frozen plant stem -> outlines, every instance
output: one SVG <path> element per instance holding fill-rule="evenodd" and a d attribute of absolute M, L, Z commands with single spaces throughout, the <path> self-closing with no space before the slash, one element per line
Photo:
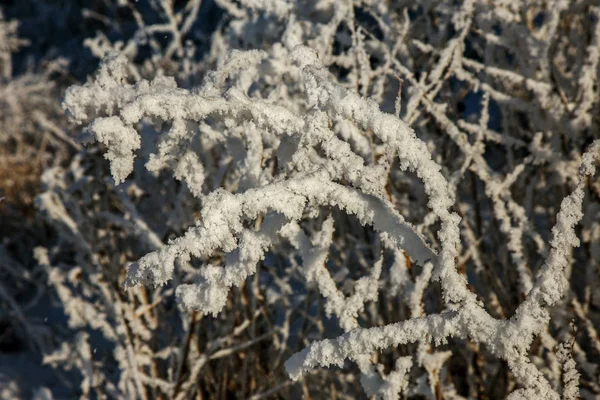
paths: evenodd
<path fill-rule="evenodd" d="M 560 398 L 548 381 L 526 356 L 533 339 L 545 329 L 549 320 L 548 308 L 561 298 L 568 284 L 564 275 L 572 247 L 579 245 L 573 229 L 581 219 L 586 178 L 594 175 L 600 141 L 595 141 L 583 156 L 577 187 L 562 203 L 552 235 L 550 253 L 526 297 L 510 319 L 496 319 L 487 312 L 456 267 L 460 244 L 459 216 L 453 212 L 455 193 L 427 146 L 401 118 L 381 111 L 379 105 L 336 83 L 313 49 L 299 45 L 288 52 L 289 67 L 300 71 L 307 101 L 303 112 L 293 111 L 265 100 L 250 100 L 245 89 L 235 86 L 225 89 L 226 77 L 235 74 L 255 74 L 268 56 L 260 51 L 234 52 L 221 68 L 207 75 L 203 88 L 195 92 L 178 88 L 173 80 L 162 77 L 132 85 L 121 84 L 127 61 L 122 55 L 111 55 L 105 60 L 95 80 L 69 90 L 64 104 L 75 121 L 93 120 L 86 130 L 105 145 L 115 183 L 123 182 L 132 171 L 137 150 L 143 145 L 139 127 L 145 121 L 171 121 L 146 165 L 149 170 L 171 169 L 175 178 L 185 182 L 192 193 L 202 201 L 202 218 L 184 234 L 129 266 L 124 286 L 132 287 L 142 283 L 164 284 L 173 278 L 176 260 L 186 263 L 193 257 L 205 260 L 220 252 L 224 261 L 203 266 L 195 283 L 179 284 L 175 295 L 184 308 L 215 315 L 224 310 L 231 287 L 240 287 L 282 238 L 289 240 L 303 258 L 303 275 L 325 297 L 327 313 L 337 315 L 345 334 L 337 338 L 315 342 L 286 361 L 285 368 L 294 380 L 317 366 L 343 365 L 346 359 L 357 361 L 365 378 L 363 386 L 367 392 L 389 396 L 406 390 L 406 373 L 413 366 L 409 358 L 399 363 L 397 371 L 380 380 L 368 357 L 374 352 L 404 344 L 420 342 L 438 345 L 455 336 L 485 345 L 494 356 L 504 359 L 523 388 L 512 392 L 511 398 Z M 426 268 L 441 286 L 446 310 L 436 314 L 416 315 L 404 321 L 374 328 L 361 328 L 356 318 L 367 302 L 376 300 L 382 261 L 374 264 L 371 276 L 355 282 L 353 296 L 347 296 L 337 288 L 325 265 L 332 239 L 334 221 L 330 216 L 311 240 L 299 225 L 318 208 L 337 208 L 357 218 L 363 226 L 372 226 L 388 248 L 405 251 L 412 261 Z M 332 131 L 331 121 L 350 121 L 361 130 L 371 132 L 388 154 L 396 154 L 401 169 L 411 171 L 422 181 L 432 218 L 439 220 L 439 251 L 435 251 L 385 196 L 385 180 L 381 179 L 382 166 L 369 165 Z M 248 146 L 229 147 L 240 167 L 240 192 L 234 193 L 219 188 L 204 195 L 208 167 L 192 147 L 203 141 L 233 143 L 237 126 L 243 126 Z M 448 121 L 452 138 L 475 160 L 476 169 L 482 176 L 485 162 Z M 283 167 L 280 176 L 261 169 L 268 144 Z M 251 229 L 244 223 L 261 218 L 262 223 Z M 573 392 L 577 381 L 570 379 L 568 391 Z M 250 72 L 242 71 L 243 65 L 251 65 Z M 419 298 L 412 306 L 419 310 Z M 204 130 L 206 138 L 197 133 Z"/>

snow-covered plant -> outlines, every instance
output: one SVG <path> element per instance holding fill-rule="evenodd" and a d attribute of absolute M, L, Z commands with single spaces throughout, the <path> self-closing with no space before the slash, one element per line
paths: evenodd
<path fill-rule="evenodd" d="M 7 19 L 0 19 L 0 276 L 0 383 L 13 398 L 369 398 L 596 398 L 599 394 L 600 180 L 595 170 L 599 157 L 600 8 L 588 0 L 524 2 L 509 1 L 243 0 L 115 0 L 58 2 L 25 0 L 1 6 Z M 3 358 L 11 342 L 21 343 L 54 378 L 16 385 L 19 368 Z M 14 166 L 29 165 L 38 189 L 35 218 L 13 213 L 20 172 Z M 15 221 L 23 221 L 20 235 L 15 235 Z"/>
<path fill-rule="evenodd" d="M 27 40 L 19 39 L 17 33 L 18 21 L 14 21 L 6 22 L 2 10 L 0 10 L 0 78 L 5 79 L 12 76 L 12 53 L 16 51 L 20 47 L 27 44 Z"/>
<path fill-rule="evenodd" d="M 549 308 L 562 298 L 568 283 L 565 274 L 572 246 L 579 245 L 573 227 L 581 220 L 584 192 L 588 178 L 594 176 L 594 164 L 600 149 L 600 141 L 593 142 L 583 157 L 575 190 L 563 200 L 545 260 L 536 277 L 532 278 L 517 248 L 513 257 L 522 279 L 523 300 L 510 318 L 494 318 L 458 271 L 461 219 L 456 212 L 456 185 L 445 177 L 427 146 L 401 118 L 381 111 L 379 104 L 337 84 L 319 58 L 318 50 L 296 45 L 290 52 L 282 47 L 271 58 L 263 51 L 233 52 L 221 68 L 207 75 L 201 88 L 192 91 L 178 88 L 174 80 L 162 78 L 125 85 L 127 60 L 117 54 L 106 59 L 96 78 L 83 86 L 69 89 L 64 104 L 74 121 L 94 120 L 85 131 L 104 145 L 115 183 L 124 182 L 134 168 L 135 152 L 144 144 L 141 132 L 147 124 L 158 128 L 159 136 L 145 166 L 150 172 L 170 169 L 176 179 L 183 181 L 202 205 L 201 218 L 183 235 L 129 266 L 125 286 L 134 287 L 141 283 L 165 284 L 172 279 L 176 266 L 202 259 L 197 281 L 176 286 L 177 300 L 186 309 L 216 315 L 225 307 L 231 287 L 241 287 L 269 252 L 277 252 L 281 239 L 287 239 L 301 256 L 304 279 L 315 284 L 326 301 L 326 314 L 336 316 L 346 335 L 314 343 L 285 362 L 287 371 L 294 380 L 316 366 L 344 365 L 346 359 L 355 360 L 362 374 L 361 384 L 368 395 L 396 396 L 403 388 L 408 361 L 399 361 L 399 371 L 383 377 L 369 357 L 374 351 L 409 343 L 420 343 L 416 357 L 432 379 L 448 356 L 442 352 L 433 357 L 422 354 L 430 343 L 441 345 L 453 336 L 483 346 L 507 363 L 521 388 L 511 393 L 511 398 L 560 397 L 546 378 L 526 355 L 535 337 L 545 332 L 549 319 Z M 418 300 L 413 301 L 414 316 L 401 322 L 368 328 L 361 327 L 357 318 L 367 302 L 377 300 L 383 260 L 375 262 L 369 275 L 355 281 L 349 297 L 339 290 L 325 265 L 332 242 L 333 218 L 325 219 L 320 230 L 308 235 L 300 225 L 336 209 L 356 217 L 363 226 L 372 226 L 384 247 L 422 267 L 425 280 L 410 288 L 422 296 L 425 285 L 439 281 L 444 305 L 439 313 L 423 313 Z M 388 169 L 396 156 L 400 170 L 412 172 L 421 180 L 427 199 L 429 225 L 438 221 L 437 243 L 429 244 L 423 235 L 396 210 L 386 190 Z M 500 220 L 510 202 L 502 198 L 505 183 L 491 177 L 480 146 L 474 145 L 448 119 L 438 115 L 443 126 L 466 158 L 462 169 L 471 168 L 483 181 Z M 260 91 L 263 70 L 272 81 L 296 80 L 304 83 L 304 101 L 293 99 L 287 104 L 252 95 L 252 89 Z M 202 158 L 221 142 L 229 144 L 217 157 L 230 157 L 239 170 L 223 189 L 204 184 L 212 165 Z M 363 137 L 370 143 L 377 142 L 378 160 L 366 160 L 351 146 L 353 137 Z"/>

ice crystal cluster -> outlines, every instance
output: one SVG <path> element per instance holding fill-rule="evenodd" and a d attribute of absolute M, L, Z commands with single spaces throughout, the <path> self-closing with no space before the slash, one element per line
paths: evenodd
<path fill-rule="evenodd" d="M 595 169 L 600 159 L 600 7 L 588 1 L 450 1 L 286 0 L 148 1 L 149 8 L 122 0 L 112 6 L 126 10 L 133 23 L 85 39 L 85 47 L 101 61 L 95 73 L 65 90 L 61 104 L 79 140 L 53 133 L 71 152 L 64 163 L 47 168 L 41 176 L 42 193 L 35 199 L 38 212 L 57 238 L 34 249 L 33 256 L 67 317 L 73 344 L 38 343 L 46 364 L 59 371 L 79 371 L 78 391 L 81 398 L 218 398 L 445 398 L 575 399 L 600 397 L 600 277 L 600 178 Z M 221 21 L 206 33 L 207 14 Z M 96 354 L 96 335 L 109 350 Z M 37 399 L 53 397 L 46 388 L 40 388 Z M 87 8 L 87 15 L 111 23 Z"/>

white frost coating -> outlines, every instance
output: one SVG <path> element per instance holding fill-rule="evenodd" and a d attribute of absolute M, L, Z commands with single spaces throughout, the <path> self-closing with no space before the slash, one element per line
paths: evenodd
<path fill-rule="evenodd" d="M 511 319 L 494 319 L 467 286 L 465 276 L 456 270 L 461 242 L 458 214 L 454 213 L 456 184 L 450 185 L 426 145 L 403 120 L 380 111 L 379 105 L 335 83 L 314 50 L 298 45 L 288 56 L 300 68 L 308 104 L 281 105 L 266 98 L 250 98 L 248 92 L 259 68 L 278 64 L 268 62 L 269 55 L 261 51 L 232 53 L 220 69 L 207 75 L 203 87 L 196 92 L 177 88 L 173 81 L 162 77 L 132 85 L 122 84 L 124 60 L 117 56 L 105 62 L 96 80 L 69 91 L 64 103 L 77 123 L 95 117 L 88 130 L 106 147 L 115 181 L 120 182 L 131 172 L 135 150 L 140 147 L 139 125 L 150 121 L 169 132 L 160 132 L 156 150 L 146 167 L 154 172 L 167 167 L 203 201 L 202 218 L 181 237 L 129 266 L 125 287 L 143 283 L 164 284 L 173 277 L 176 260 L 186 262 L 192 257 L 207 259 L 216 254 L 223 255 L 224 263 L 212 260 L 201 268 L 197 282 L 177 286 L 177 301 L 186 308 L 217 315 L 225 306 L 230 288 L 242 285 L 256 270 L 264 255 L 283 238 L 289 240 L 302 258 L 304 278 L 315 285 L 325 299 L 326 313 L 336 315 L 345 334 L 339 338 L 315 342 L 286 362 L 285 367 L 295 380 L 316 366 L 343 365 L 346 359 L 355 360 L 365 378 L 363 386 L 368 394 L 376 392 L 392 397 L 404 391 L 412 360 L 401 358 L 394 373 L 379 379 L 369 357 L 372 352 L 401 344 L 420 343 L 420 365 L 437 377 L 448 353 L 425 354 L 428 343 L 442 344 L 451 336 L 483 344 L 492 354 L 505 360 L 522 388 L 513 393 L 513 397 L 557 399 L 556 390 L 526 355 L 534 338 L 545 329 L 549 318 L 548 308 L 562 297 L 568 284 L 564 273 L 570 262 L 569 251 L 579 243 L 573 229 L 582 217 L 585 177 L 594 175 L 594 164 L 600 146 L 597 141 L 583 157 L 580 181 L 572 194 L 564 199 L 552 235 L 549 254 L 535 281 L 530 277 L 523 253 L 521 236 L 527 233 L 525 211 L 507 197 L 508 187 L 515 182 L 524 168 L 517 168 L 503 181 L 491 177 L 480 147 L 472 144 L 431 100 L 424 98 L 425 107 L 469 159 L 460 173 L 470 168 L 484 182 L 486 195 L 492 199 L 494 216 L 502 223 L 501 230 L 506 234 L 526 298 Z M 357 218 L 363 226 L 372 225 L 384 244 L 397 255 L 391 277 L 394 290 L 402 292 L 410 307 L 410 318 L 400 323 L 366 329 L 361 327 L 357 318 L 367 302 L 377 299 L 383 262 L 372 265 L 369 275 L 355 281 L 352 296 L 338 289 L 325 265 L 333 236 L 333 218 L 325 219 L 319 231 L 308 236 L 300 227 L 300 221 L 319 215 L 318 209 L 336 207 Z M 440 221 L 435 252 L 418 232 L 395 209 L 386 192 L 388 160 L 375 162 L 374 146 L 361 134 L 368 131 L 385 155 L 397 155 L 401 169 L 413 171 L 424 187 L 430 210 L 426 223 Z M 235 195 L 219 188 L 204 196 L 210 180 L 220 180 L 207 170 L 220 163 L 232 162 L 238 174 Z M 426 315 L 421 301 L 431 278 L 441 283 L 445 309 L 437 314 Z M 453 68 L 459 42 L 452 42 L 440 55 L 441 62 L 433 72 L 441 78 L 446 68 Z M 360 54 L 361 73 L 348 79 L 368 85 L 366 54 Z M 422 267 L 420 276 L 412 277 L 406 271 L 412 260 Z M 279 165 L 265 167 L 274 153 Z M 227 158 L 217 154 L 221 144 L 227 151 Z M 460 20 L 456 23 L 467 31 L 469 22 Z M 343 12 L 343 6 L 335 7 L 333 14 Z M 473 12 L 468 2 L 464 15 Z M 256 224 L 254 229 L 247 228 L 248 221 Z"/>
<path fill-rule="evenodd" d="M 204 79 L 204 85 L 199 89 L 199 93 L 204 96 L 209 96 L 220 95 L 227 79 L 237 73 L 250 72 L 268 56 L 264 51 L 254 50 L 246 51 L 232 50 L 229 54 L 222 67 L 216 70 L 209 72 Z M 249 86 L 252 82 L 244 79 L 245 86 Z"/>
<path fill-rule="evenodd" d="M 574 400 L 580 398 L 579 387 L 579 379 L 580 375 L 576 368 L 576 363 L 571 354 L 572 350 L 570 345 L 560 344 L 557 353 L 558 360 L 562 363 L 563 375 L 563 391 L 562 395 L 564 400 Z"/>
<path fill-rule="evenodd" d="M 445 341 L 448 336 L 469 337 L 472 341 L 483 343 L 490 347 L 491 351 L 507 361 L 512 371 L 526 388 L 514 392 L 511 398 L 524 398 L 531 399 L 543 396 L 558 400 L 558 395 L 550 386 L 547 380 L 529 361 L 524 355 L 535 335 L 539 334 L 545 327 L 549 317 L 546 307 L 555 303 L 564 293 L 565 278 L 563 273 L 570 249 L 579 244 L 574 232 L 574 227 L 582 217 L 581 207 L 583 198 L 583 185 L 587 176 L 592 176 L 595 172 L 594 162 L 600 157 L 600 139 L 592 144 L 583 157 L 580 183 L 571 195 L 564 199 L 553 230 L 552 249 L 542 270 L 526 299 L 517 310 L 514 317 L 507 321 L 494 320 L 481 308 L 471 301 L 454 312 L 411 319 L 401 323 L 389 325 L 380 328 L 356 329 L 336 339 L 314 342 L 306 349 L 290 358 L 286 364 L 286 368 L 292 379 L 298 379 L 304 372 L 318 366 L 343 365 L 344 360 L 367 354 L 379 349 L 422 340 L 429 340 L 438 343 Z"/>
<path fill-rule="evenodd" d="M 379 112 L 377 105 L 362 100 L 354 94 L 336 87 L 329 82 L 317 56 L 311 49 L 300 47 L 294 50 L 292 57 L 307 73 L 306 84 L 309 100 L 314 105 L 351 118 L 369 128 L 384 141 L 390 141 L 390 132 L 397 132 L 404 139 L 402 145 L 397 147 L 402 164 L 415 170 L 424 183 L 426 191 L 430 197 L 429 206 L 439 215 L 443 225 L 438 235 L 443 247 L 438 259 L 436 278 L 441 280 L 447 301 L 463 303 L 459 313 L 462 318 L 468 318 L 466 330 L 472 339 L 484 341 L 509 362 L 513 370 L 527 386 L 534 387 L 537 393 L 553 393 L 547 382 L 537 371 L 532 370 L 524 359 L 516 356 L 515 350 L 528 348 L 534 334 L 538 334 L 547 321 L 546 312 L 540 305 L 538 298 L 544 298 L 545 303 L 552 304 L 562 295 L 565 277 L 562 273 L 566 263 L 564 251 L 577 243 L 572 229 L 581 217 L 582 187 L 577 188 L 574 193 L 563 202 L 554 233 L 553 247 L 547 265 L 552 265 L 553 277 L 545 267 L 528 297 L 509 324 L 504 324 L 500 332 L 520 333 L 515 337 L 507 337 L 504 333 L 495 338 L 471 328 L 489 325 L 486 314 L 475 302 L 474 297 L 469 293 L 463 279 L 454 271 L 453 260 L 456 253 L 453 247 L 459 242 L 457 225 L 458 219 L 447 211 L 453 200 L 447 190 L 447 183 L 439 172 L 439 167 L 427 156 L 420 158 L 416 155 L 429 154 L 410 147 L 411 138 L 418 149 L 419 142 L 409 130 L 391 118 L 387 118 Z M 291 361 L 292 370 L 288 370 L 293 377 L 300 375 L 299 364 L 306 368 L 315 364 L 315 354 L 328 354 L 320 359 L 325 364 L 339 364 L 343 361 L 332 356 L 333 349 L 323 343 L 323 348 L 319 347 L 306 353 L 298 353 L 306 356 L 305 362 Z M 590 170 L 591 163 L 584 161 L 584 169 Z M 597 145 L 593 145 L 591 150 L 595 155 Z M 558 240 L 558 236 L 567 238 Z"/>
<path fill-rule="evenodd" d="M 240 0 L 241 4 L 246 7 L 252 9 L 256 11 L 263 11 L 274 15 L 278 17 L 284 17 L 288 15 L 293 6 L 291 2 L 284 0 Z"/>
<path fill-rule="evenodd" d="M 335 365 L 341 367 L 346 359 L 354 359 L 358 356 L 369 354 L 375 351 L 412 342 L 429 337 L 438 344 L 444 342 L 447 336 L 458 329 L 458 319 L 454 316 L 431 315 L 427 317 L 414 318 L 404 322 L 368 329 L 357 329 L 343 335 L 336 339 L 314 342 L 303 351 L 292 356 L 285 364 L 286 369 L 292 379 L 299 379 L 305 371 L 312 369 L 318 365 L 323 366 Z"/>
<path fill-rule="evenodd" d="M 105 118 L 97 118 L 88 128 L 95 136 L 97 140 L 107 146 L 107 152 L 104 157 L 110 161 L 110 167 L 113 178 L 117 184 L 122 183 L 133 170 L 134 154 L 135 150 L 139 149 L 141 145 L 140 137 L 134 129 L 126 125 L 117 117 L 109 117 Z"/>
<path fill-rule="evenodd" d="M 223 191 L 216 191 L 206 198 L 202 214 L 202 222 L 184 235 L 156 252 L 150 253 L 129 267 L 126 286 L 132 286 L 146 281 L 159 285 L 168 281 L 173 274 L 175 259 L 180 258 L 186 260 L 191 256 L 206 257 L 219 249 L 228 252 L 235 252 L 228 258 L 226 267 L 205 267 L 202 271 L 203 280 L 194 285 L 183 285 L 178 290 L 179 298 L 187 308 L 196 309 L 211 313 L 218 313 L 225 304 L 224 299 L 231 286 L 238 286 L 256 270 L 256 264 L 275 240 L 275 233 L 283 227 L 282 233 L 288 237 L 298 230 L 291 227 L 284 227 L 282 221 L 269 223 L 266 219 L 258 233 L 242 229 L 242 218 L 254 219 L 270 211 L 274 211 L 293 221 L 298 221 L 307 202 L 317 205 L 336 206 L 357 217 L 365 225 L 373 225 L 374 229 L 382 233 L 393 243 L 410 249 L 409 255 L 419 262 L 435 259 L 435 254 L 401 217 L 388 205 L 381 200 L 361 193 L 355 190 L 323 179 L 322 176 L 293 179 L 256 189 L 251 189 L 241 194 L 232 195 Z M 357 296 L 374 295 L 369 289 L 370 279 L 357 283 Z M 337 303 L 347 309 L 350 317 L 355 316 L 358 309 Z M 314 279 L 314 273 L 309 267 L 308 280 Z M 330 283 L 322 288 L 330 287 L 333 293 Z"/>
<path fill-rule="evenodd" d="M 395 369 L 384 378 L 385 382 L 379 392 L 379 393 L 384 400 L 392 400 L 400 398 L 407 398 L 407 391 L 409 383 L 409 379 L 410 371 L 413 365 L 411 357 L 401 357 L 396 360 Z"/>
<path fill-rule="evenodd" d="M 365 129 L 371 129 L 375 135 L 397 152 L 401 168 L 408 168 L 414 171 L 423 182 L 429 198 L 428 205 L 442 221 L 442 227 L 438 235 L 442 245 L 434 277 L 441 280 L 446 298 L 452 302 L 475 301 L 474 295 L 467 289 L 464 277 L 456 273 L 454 262 L 457 253 L 456 247 L 460 241 L 458 225 L 460 218 L 448 210 L 454 202 L 453 196 L 449 190 L 448 183 L 440 171 L 441 167 L 431 159 L 431 155 L 424 142 L 418 139 L 413 130 L 398 118 L 381 112 L 378 105 L 332 83 L 327 77 L 327 73 L 313 49 L 298 45 L 289 56 L 305 71 L 305 82 L 309 103 L 326 110 L 330 113 L 354 120 Z"/>
<path fill-rule="evenodd" d="M 303 260 L 303 273 L 307 282 L 316 284 L 321 295 L 326 299 L 325 310 L 328 316 L 335 315 L 338 319 L 340 327 L 347 332 L 359 326 L 357 319 L 358 315 L 364 308 L 366 302 L 376 300 L 379 292 L 379 279 L 382 269 L 382 260 L 376 262 L 369 276 L 363 277 L 354 282 L 354 293 L 346 297 L 343 292 L 338 289 L 325 264 L 328 256 L 334 230 L 332 217 L 328 217 L 323 223 L 321 231 L 317 232 L 310 240 L 297 223 L 287 224 L 279 233 L 285 237 L 298 249 Z M 381 385 L 368 355 L 359 356 L 356 360 L 362 375 L 361 382 L 363 388 L 368 395 L 376 393 Z"/>
<path fill-rule="evenodd" d="M 146 164 L 146 168 L 150 171 L 157 172 L 166 167 L 170 167 L 174 173 L 174 177 L 179 180 L 186 181 L 190 189 L 195 196 L 200 197 L 202 193 L 202 187 L 205 178 L 203 165 L 197 154 L 187 148 L 190 141 L 188 133 L 188 129 L 185 121 L 181 119 L 175 119 L 171 127 L 166 136 L 164 136 L 158 146 L 157 154 L 152 154 Z"/>

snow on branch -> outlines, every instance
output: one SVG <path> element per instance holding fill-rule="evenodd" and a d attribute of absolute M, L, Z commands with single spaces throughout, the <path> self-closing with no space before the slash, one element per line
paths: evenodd
<path fill-rule="evenodd" d="M 136 153 L 144 146 L 155 146 L 145 165 L 152 173 L 169 168 L 177 180 L 183 181 L 202 205 L 201 218 L 181 236 L 129 265 L 124 287 L 146 284 L 163 285 L 173 278 L 177 262 L 181 266 L 196 258 L 203 262 L 195 282 L 178 284 L 175 292 L 179 303 L 186 309 L 216 315 L 224 309 L 231 287 L 240 287 L 257 269 L 267 253 L 287 239 L 302 258 L 302 273 L 307 283 L 314 283 L 325 301 L 326 314 L 336 316 L 345 333 L 337 338 L 314 342 L 284 363 L 291 378 L 297 379 L 317 366 L 343 366 L 346 359 L 358 362 L 366 392 L 390 397 L 406 391 L 406 377 L 412 366 L 411 358 L 400 358 L 394 372 L 380 379 L 369 356 L 376 351 L 411 343 L 441 345 L 451 338 L 461 338 L 485 345 L 494 355 L 505 360 L 523 387 L 512 396 L 548 396 L 556 399 L 557 393 L 526 355 L 534 337 L 541 334 L 550 319 L 548 309 L 562 297 L 568 284 L 565 275 L 571 248 L 579 244 L 573 228 L 581 219 L 586 177 L 594 175 L 600 142 L 596 141 L 583 156 L 579 182 L 573 192 L 563 200 L 552 235 L 549 254 L 535 281 L 530 283 L 519 242 L 526 225 L 523 219 L 509 244 L 524 280 L 526 297 L 511 319 L 493 318 L 469 287 L 465 276 L 458 271 L 461 219 L 455 211 L 455 184 L 449 182 L 427 145 L 404 120 L 380 110 L 380 105 L 335 82 L 314 49 L 297 45 L 279 59 L 262 51 L 232 52 L 220 68 L 207 74 L 200 90 L 179 89 L 173 79 L 162 77 L 129 85 L 125 57 L 115 54 L 108 55 L 95 78 L 67 92 L 64 105 L 74 122 L 90 122 L 85 131 L 105 146 L 113 177 L 118 185 L 133 172 Z M 326 266 L 334 233 L 334 220 L 331 215 L 322 222 L 321 230 L 308 235 L 300 224 L 317 217 L 320 209 L 335 209 L 356 217 L 362 226 L 372 226 L 383 242 L 399 258 L 405 253 L 423 269 L 422 276 L 405 287 L 413 315 L 405 321 L 363 329 L 357 318 L 368 302 L 377 300 L 383 261 L 374 262 L 368 275 L 354 282 L 351 296 L 340 290 Z M 423 184 L 432 221 L 440 220 L 436 243 L 431 243 L 399 213 L 386 194 L 386 173 L 393 158 L 368 161 L 371 141 L 377 140 L 383 153 L 397 158 L 401 170 L 413 172 Z M 511 233 L 509 212 L 518 217 L 522 212 L 507 195 L 507 187 L 519 177 L 520 168 L 502 183 L 490 175 L 479 147 L 468 143 L 465 135 L 426 97 L 426 107 L 467 157 L 465 168 L 473 161 L 472 169 L 485 183 L 498 219 L 508 224 L 503 231 Z M 252 98 L 249 94 L 261 73 L 272 74 L 271 79 L 296 79 L 304 84 L 304 92 L 290 107 L 265 98 Z M 441 284 L 445 310 L 425 315 L 421 300 L 431 278 Z M 221 164 L 232 163 L 239 168 L 234 176 L 226 178 Z M 277 2 L 271 11 L 279 15 L 288 12 L 288 2 Z M 216 175 L 236 183 L 226 187 L 210 182 Z M 157 140 L 149 142 L 142 132 L 153 125 Z M 260 2 L 241 2 L 249 8 L 266 7 Z M 444 58 L 456 55 L 454 46 L 445 50 Z M 570 378 L 568 392 L 574 392 L 575 380 Z M 410 279 L 400 273 L 394 279 Z"/>

